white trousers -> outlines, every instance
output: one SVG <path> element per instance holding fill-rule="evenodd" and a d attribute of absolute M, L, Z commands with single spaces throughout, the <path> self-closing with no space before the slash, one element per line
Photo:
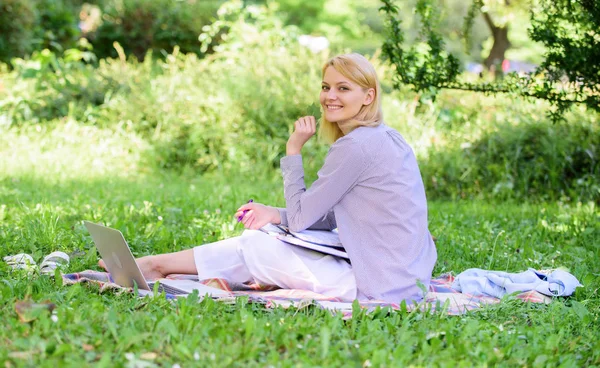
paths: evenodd
<path fill-rule="evenodd" d="M 351 301 L 357 298 L 357 292 L 356 283 L 352 267 L 349 263 L 339 258 L 285 243 L 263 232 L 255 230 L 247 230 L 240 236 L 200 246 L 194 248 L 194 256 L 199 279 L 219 278 L 238 283 L 253 282 L 264 285 L 274 285 L 287 289 L 299 289 L 308 290 L 331 297 L 337 297 L 345 301 Z"/>

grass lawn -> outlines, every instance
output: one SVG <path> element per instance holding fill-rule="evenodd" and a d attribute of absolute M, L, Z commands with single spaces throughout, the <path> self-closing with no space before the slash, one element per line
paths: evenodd
<path fill-rule="evenodd" d="M 599 212 L 593 204 L 534 203 L 490 203 L 468 200 L 457 202 L 430 202 L 430 229 L 437 239 L 439 256 L 434 275 L 450 271 L 457 273 L 471 267 L 511 271 L 566 267 L 584 284 L 571 299 L 557 299 L 549 305 L 530 304 L 508 298 L 501 303 L 462 316 L 393 312 L 357 313 L 350 321 L 313 307 L 300 310 L 269 309 L 240 300 L 233 306 L 206 300 L 198 303 L 196 296 L 170 303 L 163 298 L 139 299 L 130 294 L 102 293 L 94 286 L 62 286 L 52 277 L 15 273 L 0 263 L 0 288 L 1 304 L 0 359 L 7 366 L 78 366 L 91 363 L 101 366 L 296 366 L 481 366 L 485 365 L 528 366 L 587 366 L 600 364 L 600 329 Z M 82 220 L 98 221 L 122 230 L 136 255 L 173 251 L 240 233 L 242 229 L 231 216 L 238 205 L 250 198 L 260 202 L 282 205 L 280 182 L 276 171 L 264 178 L 161 174 L 133 177 L 118 175 L 94 178 L 23 175 L 3 176 L 0 183 L 0 256 L 22 252 L 31 253 L 39 264 L 44 255 L 55 250 L 82 254 L 71 261 L 68 273 L 96 267 L 97 255 Z M 31 323 L 20 322 L 14 308 L 17 301 L 29 298 L 37 302 L 48 300 L 57 305 L 55 318 L 44 312 Z"/>

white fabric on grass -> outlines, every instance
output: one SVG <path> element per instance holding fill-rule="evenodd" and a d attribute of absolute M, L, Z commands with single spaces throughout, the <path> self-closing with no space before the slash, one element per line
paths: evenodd
<path fill-rule="evenodd" d="M 517 292 L 523 292 L 535 290 L 547 296 L 569 296 L 573 294 L 576 288 L 582 286 L 576 278 L 568 272 L 561 270 L 555 270 L 549 274 L 545 274 L 530 268 L 526 271 L 518 273 L 511 273 L 500 271 L 491 271 L 473 268 L 464 271 L 458 275 L 452 285 L 452 288 L 460 292 L 478 296 L 485 295 L 501 298 L 505 295 Z"/>

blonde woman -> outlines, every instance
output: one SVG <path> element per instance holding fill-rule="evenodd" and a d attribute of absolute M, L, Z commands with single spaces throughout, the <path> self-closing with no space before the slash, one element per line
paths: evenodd
<path fill-rule="evenodd" d="M 286 288 L 303 289 L 349 301 L 375 299 L 393 302 L 420 300 L 423 296 L 418 283 L 428 286 L 437 256 L 436 249 L 428 230 L 426 197 L 422 180 L 413 151 L 398 132 L 384 124 L 381 109 L 381 91 L 374 67 L 360 54 L 334 56 L 323 67 L 320 101 L 324 113 L 319 134 L 332 144 L 316 180 L 308 190 L 305 185 L 301 149 L 316 132 L 316 118 L 308 116 L 298 119 L 286 146 L 286 156 L 281 159 L 286 208 L 277 208 L 257 203 L 243 204 L 236 213 L 247 230 L 240 236 L 174 253 L 143 257 L 137 260 L 145 276 L 151 280 L 173 273 L 197 274 L 202 279 L 217 277 L 240 283 L 253 282 Z M 337 229 L 350 261 L 287 244 L 256 230 L 269 223 L 287 225 L 293 232 L 308 229 Z"/>

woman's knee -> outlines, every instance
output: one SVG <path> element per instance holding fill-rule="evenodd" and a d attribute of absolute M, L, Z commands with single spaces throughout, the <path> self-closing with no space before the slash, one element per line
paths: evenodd
<path fill-rule="evenodd" d="M 255 253 L 272 252 L 280 246 L 281 241 L 261 231 L 255 230 L 245 230 L 240 239 L 240 249 L 243 252 L 247 252 L 249 251 Z"/>

